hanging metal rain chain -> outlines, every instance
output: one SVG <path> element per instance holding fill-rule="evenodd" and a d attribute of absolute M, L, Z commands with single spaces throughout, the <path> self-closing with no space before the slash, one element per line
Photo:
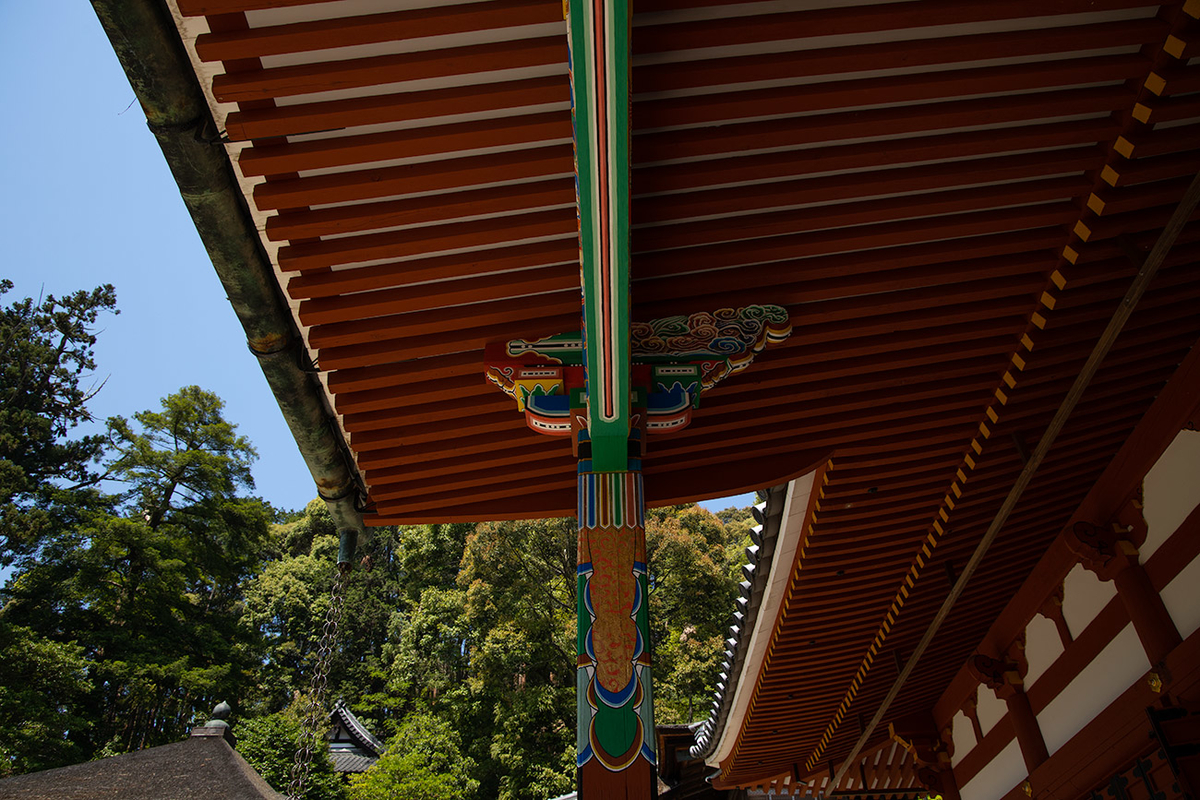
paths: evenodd
<path fill-rule="evenodd" d="M 310 689 L 303 713 L 299 744 L 292 766 L 287 794 L 288 800 L 303 800 L 315 752 L 323 745 L 322 736 L 326 717 L 325 698 L 332 655 L 345 600 L 344 593 L 346 577 L 350 570 L 350 564 L 343 562 L 338 564 L 331 591 L 329 608 L 324 623 L 317 651 L 317 658 Z"/>

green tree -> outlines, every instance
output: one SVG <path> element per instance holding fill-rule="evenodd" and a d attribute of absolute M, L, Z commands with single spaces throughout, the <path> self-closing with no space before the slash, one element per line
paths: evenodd
<path fill-rule="evenodd" d="M 240 721 L 234 728 L 238 752 L 274 789 L 285 794 L 290 782 L 291 770 L 299 741 L 300 722 L 294 705 L 284 711 Z M 343 800 L 346 796 L 345 783 L 335 771 L 328 750 L 322 749 L 314 752 L 303 800 Z"/>
<path fill-rule="evenodd" d="M 11 625 L 0 617 L 0 721 L 0 777 L 54 767 L 84 759 L 90 721 L 79 713 L 82 700 L 90 688 L 87 672 L 89 665 L 78 645 L 49 641 L 27 628 Z"/>
<path fill-rule="evenodd" d="M 257 672 L 258 689 L 251 701 L 262 714 L 285 706 L 297 692 L 308 690 L 330 598 L 338 547 L 337 530 L 323 501 L 313 500 L 301 514 L 288 523 L 273 526 L 268 552 L 274 556 L 245 586 L 244 623 L 261 634 L 265 644 L 263 664 Z M 397 548 L 399 532 L 394 527 L 375 528 L 362 554 L 365 564 L 356 567 L 345 579 L 345 605 L 329 675 L 329 697 L 343 699 L 371 728 L 394 733 L 404 700 L 386 688 L 390 679 L 389 665 L 395 659 L 406 602 Z"/>
<path fill-rule="evenodd" d="M 576 624 L 575 604 L 577 527 L 573 519 L 480 523 L 467 539 L 457 583 L 465 589 L 464 619 L 468 630 L 469 664 L 468 685 L 472 693 L 472 736 L 466 748 L 481 764 L 482 795 L 509 800 L 533 800 L 563 794 L 574 784 L 575 646 Z"/>
<path fill-rule="evenodd" d="M 691 722 L 710 696 L 722 655 L 726 621 L 734 607 L 738 583 L 732 576 L 729 558 L 744 558 L 744 553 L 729 540 L 738 533 L 728 530 L 716 516 L 698 506 L 651 510 L 647 519 L 647 556 L 651 579 L 650 618 L 654 665 L 656 723 Z"/>
<path fill-rule="evenodd" d="M 495 728 L 491 738 L 489 753 L 498 774 L 498 784 L 495 796 L 501 800 L 542 800 L 568 793 L 574 788 L 576 767 L 575 736 L 575 687 L 569 683 L 541 684 L 528 682 L 495 705 Z"/>
<path fill-rule="evenodd" d="M 352 779 L 349 793 L 351 800 L 440 800 L 472 796 L 480 786 L 471 776 L 476 763 L 462 753 L 460 737 L 448 723 L 428 714 L 416 714 L 409 717 L 390 743 L 387 752 L 366 772 Z"/>
<path fill-rule="evenodd" d="M 110 455 L 105 476 L 126 488 L 112 499 L 111 509 L 94 509 L 44 543 L 40 558 L 15 574 L 6 590 L 11 597 L 2 616 L 58 642 L 77 641 L 92 666 L 88 716 L 94 723 L 93 750 L 104 744 L 108 752 L 122 752 L 178 739 L 199 711 L 207 711 L 218 694 L 239 693 L 258 664 L 255 633 L 240 624 L 241 584 L 258 567 L 272 512 L 262 501 L 239 494 L 254 487 L 248 470 L 255 451 L 221 415 L 222 402 L 213 394 L 189 386 L 163 400 L 161 411 L 137 413 L 132 423 L 119 417 L 109 420 Z"/>
<path fill-rule="evenodd" d="M 90 291 L 78 291 L 60 299 L 50 294 L 36 302 L 29 297 L 0 308 L 0 566 L 33 557 L 46 538 L 77 519 L 79 511 L 97 500 L 96 492 L 86 489 L 98 478 L 92 467 L 103 451 L 104 437 L 99 434 L 67 438 L 78 425 L 92 420 L 85 403 L 96 390 L 80 386 L 95 369 L 96 324 L 101 313 L 116 313 L 114 287 L 105 285 Z M 13 289 L 12 281 L 0 280 L 0 296 Z"/>

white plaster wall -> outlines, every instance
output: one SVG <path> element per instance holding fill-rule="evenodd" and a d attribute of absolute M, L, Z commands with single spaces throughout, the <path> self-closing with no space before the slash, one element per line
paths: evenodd
<path fill-rule="evenodd" d="M 1144 478 L 1144 514 L 1148 527 L 1147 540 L 1140 549 L 1142 564 L 1168 538 L 1200 503 L 1200 431 L 1179 431 L 1172 443 Z"/>
<path fill-rule="evenodd" d="M 997 800 L 1027 778 L 1027 771 L 1018 744 L 1015 739 L 966 784 L 959 789 L 962 800 Z"/>
<path fill-rule="evenodd" d="M 1051 664 L 1062 654 L 1064 649 L 1055 624 L 1053 621 L 1039 614 L 1034 616 L 1026 628 L 1026 641 L 1025 654 L 1028 664 L 1028 670 L 1023 682 L 1026 687 L 1032 686 Z"/>
<path fill-rule="evenodd" d="M 1103 582 L 1080 564 L 1076 564 L 1064 581 L 1064 590 L 1063 613 L 1069 629 L 1073 637 L 1077 637 L 1117 593 L 1113 582 Z"/>
<path fill-rule="evenodd" d="M 977 743 L 973 727 L 969 718 L 961 710 L 953 717 L 951 730 L 954 752 L 951 758 L 951 767 L 955 766 L 975 747 Z"/>
<path fill-rule="evenodd" d="M 1055 752 L 1130 686 L 1141 678 L 1150 666 L 1133 626 L 1129 623 L 1070 684 L 1036 716 L 1049 752 Z"/>
<path fill-rule="evenodd" d="M 986 736 L 993 726 L 1007 714 L 1007 706 L 1005 702 L 996 696 L 993 690 L 981 685 L 978 690 L 977 715 L 982 733 Z"/>
<path fill-rule="evenodd" d="M 1182 637 L 1186 638 L 1200 627 L 1200 558 L 1194 560 L 1187 566 L 1160 592 L 1163 602 Z"/>

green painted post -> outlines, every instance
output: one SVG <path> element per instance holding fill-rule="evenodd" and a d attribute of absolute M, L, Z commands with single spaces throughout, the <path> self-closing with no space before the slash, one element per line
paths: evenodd
<path fill-rule="evenodd" d="M 592 472 L 587 461 L 581 459 L 578 478 L 579 508 L 577 695 L 577 738 L 580 799 L 585 800 L 640 800 L 656 796 L 656 761 L 649 651 L 648 592 L 642 475 L 635 460 L 625 472 Z"/>
<path fill-rule="evenodd" d="M 570 0 L 568 18 L 579 219 L 585 362 L 587 378 L 587 418 L 594 470 L 601 472 L 625 471 L 630 427 L 630 287 L 629 144 L 630 15 L 628 0 Z"/>

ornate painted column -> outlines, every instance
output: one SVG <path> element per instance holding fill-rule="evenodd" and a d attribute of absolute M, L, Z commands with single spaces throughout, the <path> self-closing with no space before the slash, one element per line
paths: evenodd
<path fill-rule="evenodd" d="M 753 306 L 631 324 L 629 422 L 619 460 L 622 470 L 601 470 L 596 462 L 597 443 L 592 439 L 588 403 L 593 383 L 585 366 L 584 334 L 562 334 L 535 341 L 516 340 L 487 347 L 487 378 L 512 397 L 533 431 L 570 440 L 577 458 L 577 512 L 579 521 L 577 679 L 577 735 L 581 798 L 639 798 L 653 796 L 655 760 L 647 610 L 648 576 L 644 523 L 642 460 L 648 437 L 671 434 L 687 427 L 704 391 L 748 367 L 764 348 L 787 338 L 791 329 L 786 310 L 776 306 Z"/>
<path fill-rule="evenodd" d="M 578 481 L 579 513 L 577 680 L 577 750 L 581 798 L 637 798 L 654 796 L 656 758 L 650 673 L 646 548 L 641 471 L 602 473 L 587 471 L 587 461 L 581 461 Z"/>
<path fill-rule="evenodd" d="M 515 340 L 491 345 L 486 352 L 486 376 L 515 399 L 530 428 L 546 435 L 569 437 L 578 461 L 579 554 L 578 558 L 577 727 L 580 800 L 616 800 L 654 797 L 656 781 L 647 599 L 648 586 L 641 463 L 648 435 L 676 432 L 687 426 L 704 390 L 748 366 L 766 345 L 784 340 L 792 331 L 786 310 L 776 306 L 746 306 L 634 324 L 631 319 L 630 178 L 630 0 L 568 0 L 564 4 L 569 39 L 582 298 L 581 330 L 534 341 Z"/>
<path fill-rule="evenodd" d="M 630 0 L 568 0 L 567 15 L 580 241 L 584 382 L 582 402 L 572 403 L 572 431 L 578 463 L 578 515 L 577 756 L 580 798 L 639 798 L 655 796 L 655 741 L 651 692 L 643 486 L 640 462 L 643 430 L 631 414 L 629 152 L 630 140 Z"/>

